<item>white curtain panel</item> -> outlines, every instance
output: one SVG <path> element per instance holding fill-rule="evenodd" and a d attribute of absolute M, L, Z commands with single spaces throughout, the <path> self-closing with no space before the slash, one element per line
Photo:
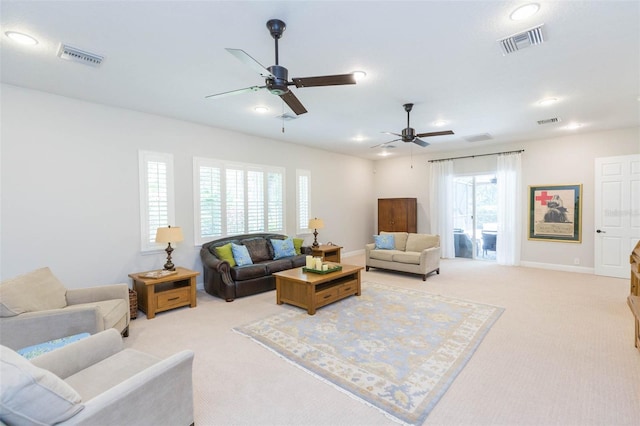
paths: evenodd
<path fill-rule="evenodd" d="M 431 195 L 430 199 L 431 233 L 440 235 L 441 253 L 442 258 L 455 258 L 455 253 L 453 229 L 453 195 L 454 191 L 453 160 L 441 161 L 431 162 L 430 175 L 430 191 Z"/>
<path fill-rule="evenodd" d="M 498 226 L 496 248 L 496 263 L 503 265 L 519 265 L 521 252 L 521 237 L 522 233 L 521 222 L 521 201 L 522 197 L 521 178 L 521 153 L 508 153 L 499 155 L 497 159 L 497 171 L 496 175 L 497 181 Z"/>

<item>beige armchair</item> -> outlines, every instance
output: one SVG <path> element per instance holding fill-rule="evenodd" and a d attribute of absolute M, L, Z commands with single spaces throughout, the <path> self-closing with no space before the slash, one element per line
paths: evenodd
<path fill-rule="evenodd" d="M 66 289 L 47 267 L 1 282 L 0 285 L 0 344 L 16 350 L 32 345 L 85 332 L 92 334 L 111 328 L 115 329 L 124 336 L 128 336 L 128 329 L 130 317 L 128 284 L 118 284 L 76 289 Z"/>
<path fill-rule="evenodd" d="M 30 361 L 5 346 L 0 346 L 0 395 L 0 424 L 13 425 L 129 425 L 151 426 L 164 425 L 188 426 L 194 423 L 192 372 L 194 353 L 187 349 L 163 359 L 132 349 L 123 349 L 122 337 L 116 330 L 110 329 L 34 358 Z"/>

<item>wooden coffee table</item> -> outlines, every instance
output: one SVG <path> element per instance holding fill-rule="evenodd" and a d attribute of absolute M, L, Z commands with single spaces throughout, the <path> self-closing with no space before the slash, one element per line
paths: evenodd
<path fill-rule="evenodd" d="M 361 266 L 340 264 L 343 270 L 324 274 L 320 274 L 309 272 L 304 272 L 302 267 L 274 273 L 276 281 L 276 292 L 277 304 L 287 303 L 307 310 L 309 315 L 314 315 L 317 308 L 321 307 L 353 295 L 361 296 Z"/>

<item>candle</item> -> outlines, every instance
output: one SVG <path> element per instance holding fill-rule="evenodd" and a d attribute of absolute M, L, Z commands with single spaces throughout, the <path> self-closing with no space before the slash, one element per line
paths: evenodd
<path fill-rule="evenodd" d="M 322 268 L 322 259 L 319 257 L 318 256 L 315 260 L 315 269 L 317 270 L 321 270 Z"/>
<path fill-rule="evenodd" d="M 329 265 L 325 264 L 323 265 L 322 266 L 322 270 L 324 271 L 328 271 L 328 266 Z"/>
<path fill-rule="evenodd" d="M 314 263 L 313 256 L 309 255 L 307 255 L 306 258 L 306 268 L 309 269 L 313 269 L 314 265 Z"/>

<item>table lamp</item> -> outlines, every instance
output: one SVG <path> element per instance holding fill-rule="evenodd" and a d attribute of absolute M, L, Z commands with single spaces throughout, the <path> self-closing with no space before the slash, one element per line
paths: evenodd
<path fill-rule="evenodd" d="M 318 242 L 317 241 L 317 236 L 318 234 L 317 229 L 321 229 L 324 228 L 324 224 L 322 219 L 316 218 L 309 220 L 309 225 L 307 226 L 311 229 L 314 229 L 314 241 L 312 245 L 313 248 L 318 248 L 319 246 Z"/>
<path fill-rule="evenodd" d="M 156 237 L 155 241 L 158 243 L 168 243 L 168 247 L 164 250 L 167 252 L 167 261 L 164 266 L 164 269 L 171 271 L 175 270 L 175 267 L 171 259 L 171 254 L 174 250 L 171 245 L 172 242 L 175 243 L 183 241 L 183 236 L 182 231 L 180 227 L 173 227 L 169 226 L 167 227 L 162 227 L 157 229 Z"/>

